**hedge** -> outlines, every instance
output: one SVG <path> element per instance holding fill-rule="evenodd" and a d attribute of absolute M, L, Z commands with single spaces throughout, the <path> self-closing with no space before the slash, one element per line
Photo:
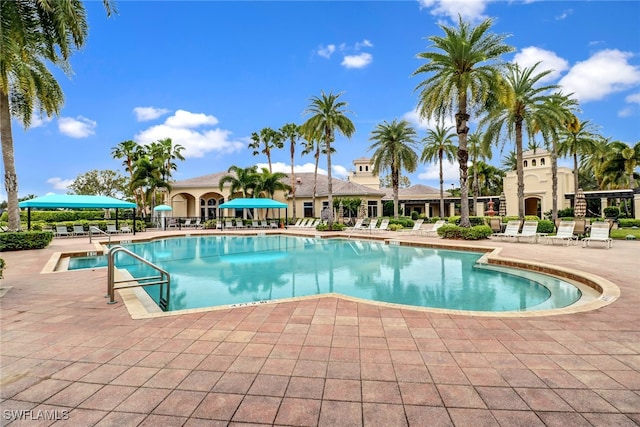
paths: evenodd
<path fill-rule="evenodd" d="M 620 218 L 616 221 L 618 221 L 619 227 L 623 228 L 626 227 L 628 228 L 636 226 L 636 227 L 640 227 L 640 219 L 624 219 Z"/>
<path fill-rule="evenodd" d="M 49 231 L 29 231 L 27 232 L 10 232 L 0 233 L 0 252 L 5 251 L 11 251 L 35 249 L 42 249 L 48 246 L 51 242 L 53 238 L 53 233 Z"/>
<path fill-rule="evenodd" d="M 450 224 L 446 224 L 437 229 L 438 235 L 443 238 L 450 239 L 477 240 L 488 238 L 492 233 L 491 227 L 484 225 L 479 225 L 468 228 Z"/>

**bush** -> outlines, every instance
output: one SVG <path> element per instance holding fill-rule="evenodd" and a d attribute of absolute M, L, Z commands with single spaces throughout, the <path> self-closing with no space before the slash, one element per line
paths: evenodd
<path fill-rule="evenodd" d="M 469 219 L 472 226 L 483 225 L 485 224 L 485 217 L 474 216 L 470 216 Z M 450 216 L 448 222 L 451 224 L 459 225 L 461 217 L 459 216 Z"/>
<path fill-rule="evenodd" d="M 640 219 L 618 219 L 618 223 L 621 228 L 625 227 L 629 228 L 634 226 L 639 227 L 640 227 Z"/>
<path fill-rule="evenodd" d="M 391 224 L 391 222 L 388 228 L 391 231 L 396 231 L 404 229 L 405 228 L 401 225 L 403 224 Z"/>
<path fill-rule="evenodd" d="M 450 239 L 477 240 L 488 238 L 492 233 L 490 226 L 482 225 L 475 226 L 468 228 L 451 224 L 445 224 L 437 230 L 438 235 L 443 238 Z"/>
<path fill-rule="evenodd" d="M 389 224 L 390 225 L 400 225 L 404 228 L 412 228 L 414 223 L 410 218 L 406 217 L 401 217 L 396 220 L 397 219 L 390 219 Z"/>
<path fill-rule="evenodd" d="M 337 223 L 333 223 L 331 230 L 327 224 L 319 224 L 316 228 L 317 231 L 343 231 L 346 227 L 346 225 Z"/>
<path fill-rule="evenodd" d="M 49 245 L 53 238 L 53 233 L 49 231 L 30 231 L 26 232 L 10 232 L 0 233 L 0 252 L 5 251 L 11 251 L 35 249 L 43 249 Z"/>
<path fill-rule="evenodd" d="M 413 211 L 411 214 L 411 219 L 414 221 L 418 220 L 419 216 L 419 213 L 417 211 Z"/>
<path fill-rule="evenodd" d="M 545 233 L 549 234 L 554 232 L 555 228 L 553 221 L 547 220 L 540 220 L 538 223 L 537 232 L 540 233 Z"/>
<path fill-rule="evenodd" d="M 4 278 L 3 277 L 3 272 L 6 267 L 6 261 L 5 263 L 4 259 L 0 258 L 0 279 Z"/>
<path fill-rule="evenodd" d="M 620 211 L 618 207 L 610 206 L 612 207 L 608 207 L 604 208 L 604 213 L 605 217 L 610 218 L 616 218 L 620 215 Z"/>
<path fill-rule="evenodd" d="M 208 220 L 203 223 L 203 228 L 206 229 L 215 229 L 217 224 L 217 221 L 212 219 L 210 220 Z"/>

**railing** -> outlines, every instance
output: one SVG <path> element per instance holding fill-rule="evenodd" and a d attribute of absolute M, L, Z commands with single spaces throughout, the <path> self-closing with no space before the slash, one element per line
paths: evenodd
<path fill-rule="evenodd" d="M 92 240 L 92 235 L 95 234 L 103 234 L 107 236 L 108 238 L 108 245 L 110 248 L 111 244 L 111 234 L 106 232 L 95 226 L 90 226 L 89 229 L 89 241 L 91 244 Z"/>
<path fill-rule="evenodd" d="M 166 271 L 147 260 L 121 246 L 115 246 L 109 250 L 107 255 L 108 259 L 108 293 L 106 297 L 110 298 L 108 304 L 112 304 L 116 303 L 115 298 L 115 289 L 121 289 L 154 285 L 160 285 L 160 293 L 158 305 L 165 312 L 169 306 L 170 294 L 170 274 Z M 119 280 L 115 281 L 115 253 L 122 252 L 160 272 L 158 276 L 152 276 Z M 126 283 L 135 282 L 135 284 L 115 287 L 116 284 Z M 139 283 L 144 280 L 146 283 Z M 152 280 L 149 282 L 145 281 Z"/>

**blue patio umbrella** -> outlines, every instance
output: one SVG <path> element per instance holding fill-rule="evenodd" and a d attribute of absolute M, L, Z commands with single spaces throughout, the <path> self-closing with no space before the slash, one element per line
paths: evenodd
<path fill-rule="evenodd" d="M 162 204 L 157 206 L 153 209 L 155 213 L 156 212 L 160 212 L 161 216 L 161 220 L 162 228 L 164 231 L 166 228 L 166 223 L 165 218 L 166 212 L 172 211 L 172 207 L 167 205 Z"/>

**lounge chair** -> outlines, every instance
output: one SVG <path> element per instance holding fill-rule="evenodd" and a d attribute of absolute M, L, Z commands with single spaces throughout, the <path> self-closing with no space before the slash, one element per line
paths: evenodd
<path fill-rule="evenodd" d="M 195 222 L 192 226 L 195 228 L 200 228 L 201 226 L 201 218 L 197 218 Z"/>
<path fill-rule="evenodd" d="M 368 226 L 363 228 L 365 231 L 369 231 L 371 233 L 376 229 L 377 223 L 377 218 L 371 218 L 369 223 Z"/>
<path fill-rule="evenodd" d="M 359 218 L 361 219 L 357 219 L 357 220 L 353 227 L 350 227 L 348 236 L 351 236 L 352 233 L 362 231 L 363 228 L 364 218 Z"/>
<path fill-rule="evenodd" d="M 320 219 L 313 219 L 307 226 L 307 228 L 316 228 L 319 223 L 320 223 Z"/>
<path fill-rule="evenodd" d="M 236 222 L 236 229 L 245 229 L 245 227 L 244 223 L 242 219 L 237 219 Z"/>
<path fill-rule="evenodd" d="M 65 225 L 61 226 L 56 226 L 55 236 L 58 237 L 66 237 L 71 236 L 74 234 L 73 233 L 68 231 L 67 226 L 63 226 Z"/>
<path fill-rule="evenodd" d="M 583 238 L 583 248 L 589 246 L 589 242 L 594 241 L 601 242 L 605 243 L 607 249 L 611 248 L 613 240 L 609 236 L 609 224 L 606 222 L 595 222 L 591 225 L 590 236 Z"/>
<path fill-rule="evenodd" d="M 106 232 L 110 234 L 118 234 L 119 232 L 116 227 L 115 224 L 107 224 L 107 228 Z"/>
<path fill-rule="evenodd" d="M 75 236 L 79 236 L 88 235 L 88 232 L 83 229 L 85 228 L 81 225 L 74 225 L 73 228 L 73 235 Z"/>
<path fill-rule="evenodd" d="M 552 244 L 556 241 L 561 241 L 566 242 L 567 247 L 571 241 L 574 241 L 577 246 L 577 238 L 573 233 L 575 225 L 575 221 L 561 221 L 558 227 L 556 236 L 547 236 L 546 244 Z"/>
<path fill-rule="evenodd" d="M 260 225 L 261 228 L 269 228 L 269 225 L 267 220 L 261 220 Z"/>
<path fill-rule="evenodd" d="M 510 237 L 516 239 L 519 233 L 520 225 L 521 224 L 520 220 L 512 220 L 507 223 L 504 232 L 500 233 L 495 233 L 490 236 L 493 237 L 499 237 L 502 241 L 502 239 Z"/>
<path fill-rule="evenodd" d="M 296 222 L 292 227 L 300 227 L 301 224 L 304 219 L 305 218 L 299 218 Z"/>
<path fill-rule="evenodd" d="M 270 226 L 273 229 L 277 229 L 278 227 L 278 222 L 274 220 L 275 221 L 271 221 Z"/>
<path fill-rule="evenodd" d="M 169 219 L 167 226 L 167 228 L 178 228 L 179 226 L 179 225 L 178 221 L 172 218 L 173 219 Z"/>
<path fill-rule="evenodd" d="M 191 221 L 191 219 L 186 219 L 183 225 L 183 227 L 190 227 L 192 226 Z"/>
<path fill-rule="evenodd" d="M 423 234 L 427 236 L 437 236 L 437 230 L 445 224 L 447 222 L 444 220 L 437 220 L 436 222 L 432 224 L 431 228 L 427 229 L 421 229 L 421 234 Z"/>
<path fill-rule="evenodd" d="M 375 232 L 378 232 L 387 231 L 389 223 L 389 220 L 387 219 L 383 219 L 381 222 L 379 227 L 372 230 Z"/>
<path fill-rule="evenodd" d="M 125 225 L 123 226 L 121 226 L 120 231 L 121 233 L 126 234 L 132 233 L 132 229 L 129 226 Z"/>
<path fill-rule="evenodd" d="M 235 228 L 235 227 L 232 220 L 225 220 L 225 223 L 224 228 L 232 229 Z"/>
<path fill-rule="evenodd" d="M 260 224 L 258 220 L 252 220 L 251 225 L 252 228 L 260 228 Z"/>
<path fill-rule="evenodd" d="M 410 229 L 406 229 L 400 230 L 403 232 L 409 232 L 412 234 L 418 234 L 424 222 L 424 219 L 419 219 L 415 221 L 413 227 Z"/>
<path fill-rule="evenodd" d="M 537 233 L 538 221 L 525 221 L 522 228 L 522 231 L 516 235 L 517 242 L 519 242 L 521 238 L 526 238 L 531 239 L 531 242 L 537 242 L 539 234 Z"/>

